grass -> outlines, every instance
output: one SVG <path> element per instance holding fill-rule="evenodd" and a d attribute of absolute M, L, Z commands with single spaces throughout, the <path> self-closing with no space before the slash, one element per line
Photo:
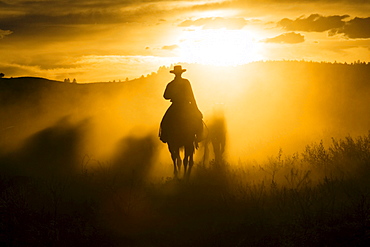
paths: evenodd
<path fill-rule="evenodd" d="M 370 242 L 370 138 L 370 134 L 356 138 L 348 137 L 339 140 L 333 139 L 327 147 L 323 142 L 309 144 L 302 153 L 285 156 L 281 149 L 277 155 L 259 163 L 250 161 L 233 164 L 211 162 L 208 166 L 196 165 L 189 181 L 171 178 L 165 178 L 155 182 L 143 179 L 145 173 L 103 164 L 88 169 L 90 160 L 85 159 L 74 174 L 46 176 L 26 176 L 2 175 L 0 182 L 0 242 L 2 246 L 213 246 L 368 246 Z M 145 158 L 139 162 L 147 162 Z"/>

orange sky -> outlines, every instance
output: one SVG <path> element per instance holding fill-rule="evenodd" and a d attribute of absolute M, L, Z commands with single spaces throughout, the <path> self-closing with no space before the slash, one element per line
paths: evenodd
<path fill-rule="evenodd" d="M 37 76 L 60 80 L 67 78 L 76 78 L 78 82 L 109 81 L 131 79 L 156 71 L 160 66 L 180 62 L 191 62 L 222 65 L 236 65 L 258 60 L 281 60 L 285 59 L 342 62 L 350 63 L 358 60 L 370 62 L 370 2 L 365 0 L 344 0 L 340 1 L 328 0 L 315 1 L 301 0 L 270 0 L 254 1 L 250 0 L 220 1 L 213 0 L 197 1 L 84 0 L 77 1 L 67 0 L 0 0 L 0 71 L 8 77 L 27 76 Z"/>

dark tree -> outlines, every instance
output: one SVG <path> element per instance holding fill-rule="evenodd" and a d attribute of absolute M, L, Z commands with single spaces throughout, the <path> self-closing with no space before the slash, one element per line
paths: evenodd
<path fill-rule="evenodd" d="M 5 76 L 4 73 L 0 73 L 0 78 L 3 78 Z"/>

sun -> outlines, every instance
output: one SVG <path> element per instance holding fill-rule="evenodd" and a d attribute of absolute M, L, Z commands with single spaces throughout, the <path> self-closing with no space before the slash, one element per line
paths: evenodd
<path fill-rule="evenodd" d="M 248 63 L 254 61 L 262 60 L 263 58 L 261 50 L 262 49 L 262 45 L 252 33 L 244 30 L 211 29 L 207 30 L 200 29 L 200 30 L 185 31 L 180 43 L 179 48 L 180 58 L 185 62 L 207 64 L 207 65 L 230 66 L 238 65 Z"/>

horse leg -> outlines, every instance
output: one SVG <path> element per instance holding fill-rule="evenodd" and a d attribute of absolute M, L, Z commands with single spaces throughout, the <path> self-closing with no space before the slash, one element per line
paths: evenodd
<path fill-rule="evenodd" d="M 181 161 L 180 157 L 179 150 L 178 148 L 174 148 L 169 145 L 168 145 L 171 156 L 172 162 L 173 160 L 174 170 L 174 175 L 177 176 L 179 169 L 180 171 L 181 165 Z"/>
<path fill-rule="evenodd" d="M 180 173 L 182 161 L 181 160 L 179 152 L 175 152 L 172 156 L 172 153 L 171 156 L 173 161 L 174 167 L 174 174 L 176 177 L 179 171 Z"/>
<path fill-rule="evenodd" d="M 193 166 L 194 162 L 193 157 L 193 152 L 192 152 L 189 157 L 189 161 L 188 166 L 189 164 L 188 173 L 188 177 L 190 177 L 191 170 Z"/>
<path fill-rule="evenodd" d="M 209 144 L 209 141 L 207 140 L 205 140 L 204 144 L 204 148 L 203 163 L 204 168 L 207 161 L 208 161 L 209 155 L 209 146 L 208 148 Z"/>
<path fill-rule="evenodd" d="M 188 163 L 188 155 L 186 150 L 185 148 L 184 161 L 183 159 L 184 169 L 184 175 L 186 175 Z"/>
<path fill-rule="evenodd" d="M 177 176 L 178 170 L 177 172 L 176 159 L 177 156 L 173 153 L 171 153 L 171 157 L 174 165 L 174 175 Z"/>
<path fill-rule="evenodd" d="M 179 173 L 181 169 L 181 167 L 182 161 L 180 155 L 180 150 L 178 150 L 177 155 L 177 166 Z"/>
<path fill-rule="evenodd" d="M 194 151 L 194 147 L 193 142 L 191 145 L 187 145 L 185 148 L 184 166 L 184 174 L 188 179 L 190 176 L 191 170 L 194 163 L 193 158 Z"/>
<path fill-rule="evenodd" d="M 218 165 L 219 165 L 222 159 L 221 148 L 220 143 L 218 139 L 214 139 L 213 141 L 212 139 L 212 144 L 214 152 L 215 158 L 215 164 Z"/>

